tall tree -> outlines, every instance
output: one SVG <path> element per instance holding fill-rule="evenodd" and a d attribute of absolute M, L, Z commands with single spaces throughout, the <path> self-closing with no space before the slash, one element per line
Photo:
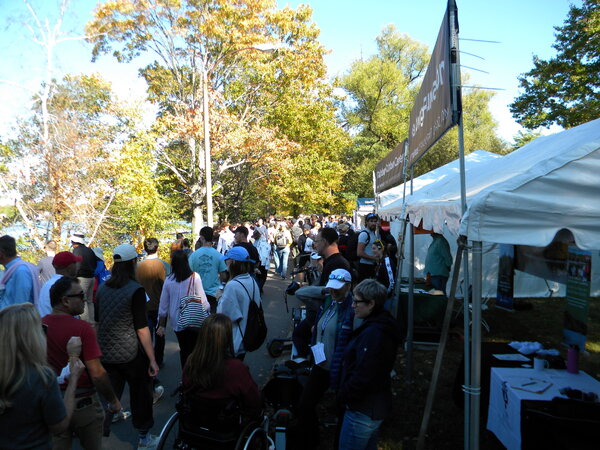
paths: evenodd
<path fill-rule="evenodd" d="M 520 87 L 525 90 L 509 107 L 517 122 L 529 129 L 556 124 L 568 128 L 600 117 L 600 0 L 584 0 L 581 8 L 571 4 L 568 16 L 563 26 L 556 28 L 556 42 L 552 45 L 557 52 L 556 56 L 545 61 L 534 55 L 533 62 L 533 69 L 519 77 Z"/>
<path fill-rule="evenodd" d="M 216 176 L 213 188 L 222 191 L 239 187 L 223 185 L 226 170 L 263 162 L 264 137 L 275 131 L 281 151 L 294 149 L 294 144 L 283 129 L 276 128 L 278 115 L 272 112 L 293 96 L 312 100 L 325 75 L 323 59 L 324 49 L 317 41 L 318 29 L 310 22 L 311 10 L 307 7 L 276 9 L 274 0 L 117 0 L 100 5 L 87 28 L 94 44 L 94 56 L 112 51 L 118 61 L 129 61 L 143 53 L 157 59 L 140 70 L 149 86 L 150 100 L 160 106 L 159 123 L 164 141 L 157 149 L 157 162 L 169 170 L 191 203 L 193 214 L 193 231 L 196 235 L 201 225 L 206 190 L 205 179 L 205 118 L 203 114 L 204 100 L 209 106 L 213 169 Z M 259 50 L 275 43 L 281 48 L 276 53 L 268 54 Z M 204 80 L 207 84 L 208 98 L 203 97 Z M 245 143 L 241 148 L 231 144 L 241 141 Z"/>
<path fill-rule="evenodd" d="M 5 182 L 18 192 L 23 205 L 22 219 L 31 218 L 36 221 L 44 221 L 48 237 L 59 237 L 65 226 L 79 226 L 89 233 L 97 229 L 103 217 L 102 212 L 114 198 L 114 188 L 104 178 L 104 165 L 110 146 L 115 144 L 115 136 L 119 135 L 119 115 L 113 104 L 110 85 L 95 74 L 76 76 L 68 75 L 59 83 L 53 83 L 53 90 L 47 102 L 35 101 L 32 116 L 20 122 L 18 138 L 12 141 L 13 155 L 10 162 L 19 169 L 11 174 Z M 43 132 L 45 124 L 39 119 L 45 115 L 49 117 L 48 133 Z"/>
<path fill-rule="evenodd" d="M 24 126 L 29 128 L 26 134 L 36 142 L 38 155 L 52 155 L 54 150 L 53 131 L 53 119 L 49 105 L 54 93 L 56 79 L 61 78 L 56 75 L 55 58 L 58 46 L 65 41 L 82 40 L 84 36 L 75 36 L 65 32 L 62 28 L 70 0 L 60 0 L 58 4 L 58 10 L 54 18 L 41 16 L 29 0 L 22 0 L 29 14 L 29 19 L 23 28 L 29 31 L 30 40 L 41 49 L 43 53 L 42 63 L 40 68 L 41 82 L 38 89 L 32 90 L 11 80 L 0 80 L 2 82 L 27 90 L 36 104 L 32 112 L 35 115 L 29 125 Z M 23 200 L 22 196 L 17 196 L 15 205 L 28 232 L 31 239 L 35 242 L 40 250 L 43 246 L 43 240 L 36 224 L 37 219 L 35 210 L 30 208 Z M 5 179 L 0 182 L 0 190 L 7 193 L 29 175 L 25 174 L 23 177 L 11 180 Z M 48 184 L 56 184 L 52 173 L 48 173 Z M 27 168 L 28 164 L 20 166 L 18 172 L 22 173 Z M 18 147 L 22 144 L 17 140 L 11 142 Z"/>

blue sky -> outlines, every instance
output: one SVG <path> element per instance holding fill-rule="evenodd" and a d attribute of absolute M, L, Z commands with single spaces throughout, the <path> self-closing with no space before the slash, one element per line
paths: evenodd
<path fill-rule="evenodd" d="M 517 75 L 531 69 L 533 54 L 546 58 L 553 56 L 554 26 L 562 25 L 567 15 L 570 2 L 566 0 L 457 0 L 461 38 L 501 41 L 500 45 L 465 41 L 460 42 L 461 50 L 481 56 L 482 60 L 463 54 L 460 59 L 462 64 L 490 72 L 489 75 L 467 70 L 471 77 L 470 83 L 504 89 L 497 92 L 489 107 L 499 123 L 498 133 L 509 141 L 519 128 L 510 116 L 507 106 L 518 93 Z M 343 74 L 356 59 L 369 57 L 376 51 L 375 39 L 385 25 L 394 24 L 397 30 L 433 47 L 446 6 L 446 0 L 339 0 L 285 1 L 278 0 L 278 5 L 295 7 L 301 3 L 308 3 L 313 9 L 313 18 L 321 30 L 320 40 L 330 52 L 326 59 L 330 76 Z M 14 85 L 39 86 L 42 64 L 42 52 L 32 43 L 28 29 L 22 25 L 29 16 L 21 0 L 0 0 L 0 79 L 14 83 L 0 85 L 0 133 L 5 133 L 19 114 L 23 114 L 28 102 L 29 94 Z M 137 64 L 119 64 L 110 57 L 102 57 L 98 63 L 90 63 L 90 48 L 81 42 L 71 41 L 57 47 L 57 74 L 98 72 L 113 82 L 113 86 L 120 96 L 142 97 L 145 84 L 137 78 Z M 72 0 L 63 30 L 70 35 L 79 35 L 97 2 L 93 0 Z M 57 10 L 58 0 L 31 0 L 41 18 L 51 15 Z"/>

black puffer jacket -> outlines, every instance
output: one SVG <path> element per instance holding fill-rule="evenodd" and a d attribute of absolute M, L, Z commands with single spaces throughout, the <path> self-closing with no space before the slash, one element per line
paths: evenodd
<path fill-rule="evenodd" d="M 361 412 L 374 419 L 383 419 L 388 413 L 391 407 L 391 385 L 390 374 L 393 368 L 398 346 L 401 340 L 400 328 L 396 320 L 387 311 L 383 310 L 372 314 L 363 321 L 362 325 L 353 331 L 350 342 L 346 348 L 343 359 L 341 384 L 338 394 L 338 401 L 351 410 Z"/>

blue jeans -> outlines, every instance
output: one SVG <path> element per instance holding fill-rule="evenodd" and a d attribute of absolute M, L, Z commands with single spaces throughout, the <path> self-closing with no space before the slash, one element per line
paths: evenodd
<path fill-rule="evenodd" d="M 287 274 L 287 269 L 290 250 L 289 245 L 285 247 L 276 249 L 276 258 L 278 261 L 278 265 L 276 262 L 276 271 L 280 276 L 285 277 Z"/>
<path fill-rule="evenodd" d="M 372 419 L 365 414 L 355 411 L 347 410 L 345 412 L 342 426 L 340 434 L 339 449 L 348 450 L 377 450 L 377 440 L 379 427 L 383 421 L 382 419 L 378 420 Z"/>

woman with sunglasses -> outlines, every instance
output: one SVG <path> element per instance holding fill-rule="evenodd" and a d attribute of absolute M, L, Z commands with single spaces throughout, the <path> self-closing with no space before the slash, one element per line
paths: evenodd
<path fill-rule="evenodd" d="M 310 449 L 318 447 L 319 435 L 319 422 L 316 412 L 316 408 L 324 393 L 329 389 L 336 390 L 339 383 L 342 357 L 353 329 L 357 326 L 352 308 L 351 275 L 347 270 L 337 269 L 332 271 L 325 287 L 329 289 L 329 293 L 318 312 L 312 335 L 312 348 L 314 363 L 300 399 L 298 410 L 298 428 L 293 432 L 291 442 L 295 444 L 294 448 Z"/>
<path fill-rule="evenodd" d="M 387 290 L 382 284 L 373 279 L 366 279 L 355 287 L 352 305 L 356 318 L 363 319 L 362 323 L 351 335 L 351 339 L 344 352 L 340 385 L 338 392 L 338 403 L 345 408 L 339 439 L 339 449 L 349 450 L 368 449 L 376 449 L 378 430 L 383 420 L 390 411 L 392 394 L 390 374 L 393 368 L 398 346 L 401 340 L 401 333 L 398 323 L 384 307 L 387 296 Z"/>

